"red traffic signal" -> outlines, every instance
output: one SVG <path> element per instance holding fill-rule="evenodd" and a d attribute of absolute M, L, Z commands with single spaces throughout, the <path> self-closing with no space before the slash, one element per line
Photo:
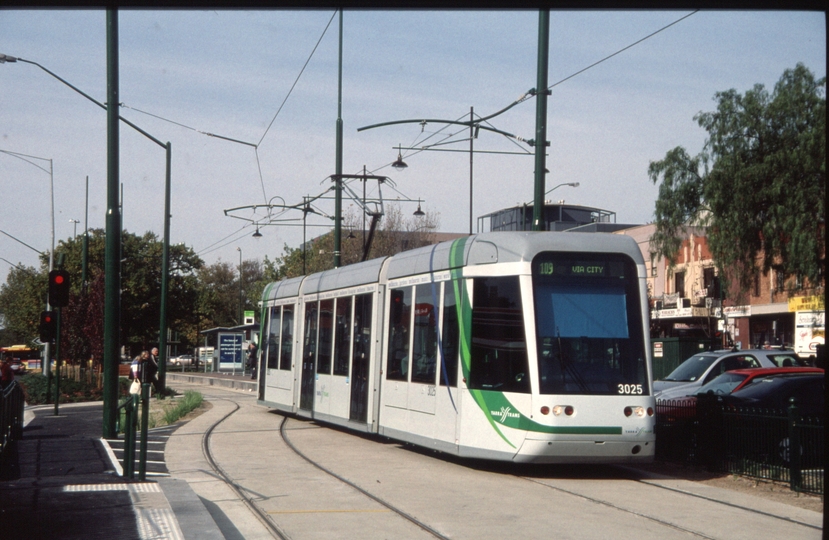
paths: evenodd
<path fill-rule="evenodd" d="M 40 341 L 45 343 L 49 343 L 53 341 L 56 333 L 56 322 L 55 313 L 52 311 L 42 311 L 41 313 L 39 329 Z"/>
<path fill-rule="evenodd" d="M 68 305 L 69 301 L 69 290 L 70 284 L 69 273 L 65 270 L 61 269 L 53 270 L 49 273 L 49 304 L 53 307 L 64 307 Z"/>

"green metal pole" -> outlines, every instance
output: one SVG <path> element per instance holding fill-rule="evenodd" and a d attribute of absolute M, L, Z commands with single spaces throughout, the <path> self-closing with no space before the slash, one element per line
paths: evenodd
<path fill-rule="evenodd" d="M 532 230 L 538 231 L 543 229 L 543 219 L 545 184 L 545 155 L 547 143 L 546 128 L 547 115 L 549 35 L 549 10 L 541 9 L 539 15 L 538 60 L 537 69 L 536 102 L 535 168 L 534 197 Z"/>
<path fill-rule="evenodd" d="M 474 133 L 475 129 L 474 122 L 474 108 L 470 106 L 470 137 L 469 144 L 470 142 L 469 153 L 469 198 L 469 234 L 473 235 L 473 167 L 474 145 Z"/>
<path fill-rule="evenodd" d="M 335 173 L 335 214 L 334 218 L 335 222 L 334 231 L 334 268 L 341 267 L 341 243 L 342 221 L 342 175 L 343 137 L 342 104 L 342 73 L 343 31 L 343 12 L 341 8 L 339 20 L 339 46 L 338 79 L 338 116 L 336 124 L 336 150 Z"/>
<path fill-rule="evenodd" d="M 84 233 L 82 247 L 82 277 L 81 275 L 82 290 L 84 294 L 87 292 L 87 280 L 88 258 L 88 212 L 89 190 L 89 178 L 87 175 L 86 180 L 86 192 L 85 215 Z"/>
<path fill-rule="evenodd" d="M 54 416 L 59 416 L 60 389 L 60 344 L 61 322 L 61 316 L 62 308 L 56 308 L 55 351 L 55 393 Z"/>
<path fill-rule="evenodd" d="M 168 339 L 167 326 L 168 293 L 169 283 L 169 258 L 170 224 L 171 172 L 171 142 L 166 143 L 166 169 L 165 192 L 163 245 L 161 277 L 161 304 L 160 309 L 158 370 L 159 388 L 163 391 L 166 387 L 167 340 Z M 162 392 L 157 392 L 157 397 L 162 398 Z"/>
<path fill-rule="evenodd" d="M 141 397 L 142 403 L 141 434 L 139 453 L 139 480 L 144 481 L 146 478 L 146 467 L 148 443 L 147 439 L 149 415 L 150 383 L 142 383 Z M 146 372 L 146 365 L 145 367 L 145 374 Z"/>
<path fill-rule="evenodd" d="M 106 227 L 105 265 L 104 351 L 103 438 L 113 438 L 117 436 L 115 430 L 117 409 L 118 385 L 120 298 L 120 281 L 119 252 L 121 241 L 121 223 L 118 197 L 119 193 L 119 117 L 118 113 L 119 93 L 118 20 L 118 11 L 114 8 L 107 8 L 107 204 Z"/>

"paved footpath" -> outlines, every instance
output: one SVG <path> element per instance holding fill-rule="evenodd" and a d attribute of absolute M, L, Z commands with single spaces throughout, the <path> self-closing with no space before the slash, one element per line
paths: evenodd
<path fill-rule="evenodd" d="M 203 505 L 184 480 L 164 478 L 154 482 L 131 481 L 118 475 L 118 465 L 107 444 L 102 440 L 103 406 L 101 402 L 80 404 L 62 404 L 56 417 L 53 405 L 25 408 L 26 422 L 21 439 L 13 444 L 0 476 L 0 537 L 4 540 L 27 539 L 141 540 L 155 538 L 198 540 L 222 537 Z"/>

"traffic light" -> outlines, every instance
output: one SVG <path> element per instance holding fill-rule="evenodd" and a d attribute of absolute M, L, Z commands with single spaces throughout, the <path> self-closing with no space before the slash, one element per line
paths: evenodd
<path fill-rule="evenodd" d="M 69 302 L 69 289 L 70 285 L 69 274 L 66 270 L 60 269 L 56 269 L 49 272 L 49 304 L 53 307 L 66 307 Z"/>
<path fill-rule="evenodd" d="M 40 341 L 44 343 L 49 343 L 53 341 L 56 333 L 56 319 L 54 311 L 42 311 L 41 313 L 39 329 Z"/>

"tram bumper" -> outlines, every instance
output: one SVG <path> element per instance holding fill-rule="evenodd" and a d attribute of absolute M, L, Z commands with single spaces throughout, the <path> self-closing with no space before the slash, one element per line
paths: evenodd
<path fill-rule="evenodd" d="M 608 439 L 600 440 L 570 439 L 534 439 L 527 437 L 514 457 L 514 461 L 520 463 L 646 463 L 654 461 L 655 440 L 651 438 L 644 438 L 612 440 Z"/>

